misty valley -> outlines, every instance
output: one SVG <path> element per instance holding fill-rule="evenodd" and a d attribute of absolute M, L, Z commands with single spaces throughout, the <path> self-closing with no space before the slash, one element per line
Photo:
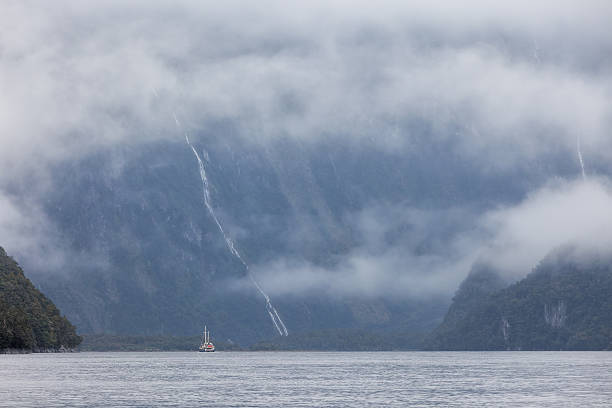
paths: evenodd
<path fill-rule="evenodd" d="M 83 337 L 82 350 L 193 350 L 204 325 L 211 327 L 218 350 L 607 350 L 611 347 L 610 258 L 604 253 L 569 244 L 552 247 L 532 270 L 508 270 L 506 248 L 494 248 L 483 239 L 492 231 L 473 231 L 487 207 L 474 196 L 510 202 L 520 200 L 521 191 L 498 190 L 499 176 L 483 178 L 477 195 L 473 194 L 470 164 L 457 164 L 459 170 L 428 166 L 425 174 L 410 176 L 415 161 L 367 148 L 346 152 L 329 144 L 305 147 L 285 141 L 262 150 L 226 136 L 220 144 L 214 135 L 190 134 L 177 125 L 178 137 L 182 131 L 187 141 L 166 142 L 142 148 L 116 148 L 75 163 L 54 167 L 53 175 L 63 182 L 47 193 L 44 205 L 45 221 L 57 229 L 38 253 L 21 254 L 27 276 L 56 304 Z M 28 350 L 47 348 L 32 317 L 25 317 L 21 336 L 10 330 L 2 341 L 4 350 L 23 343 Z M 570 188 L 580 194 L 595 187 L 588 182 L 577 180 Z M 12 306 L 15 289 L 7 283 L 2 301 Z M 445 154 L 441 148 L 426 158 L 421 150 L 418 158 L 428 163 Z M 531 204 L 519 203 L 516 207 L 528 217 Z M 75 348 L 77 342 L 59 343 L 54 348 Z M 12 280 L 16 266 L 2 271 Z M 34 307 L 26 304 L 18 309 L 26 314 Z M 456 210 L 457 202 L 474 209 Z M 377 170 L 381 163 L 390 163 L 384 171 Z M 6 266 L 15 262 L 5 254 Z"/>
<path fill-rule="evenodd" d="M 0 407 L 291 407 L 469 407 L 473 406 L 604 407 L 612 398 L 612 38 L 612 4 L 608 0 L 513 2 L 414 0 L 312 0 L 307 2 L 182 0 L 82 1 L 2 0 L 0 10 Z"/>

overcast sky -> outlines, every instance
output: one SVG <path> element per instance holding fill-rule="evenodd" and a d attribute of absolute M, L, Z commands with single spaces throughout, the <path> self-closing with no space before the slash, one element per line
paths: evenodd
<path fill-rule="evenodd" d="M 590 247 L 612 241 L 612 202 L 606 164 L 612 159 L 612 4 L 608 1 L 516 1 L 494 5 L 485 1 L 282 2 L 136 1 L 60 1 L 48 2 L 3 0 L 0 7 L 0 244 L 22 250 L 36 242 L 31 238 L 54 234 L 36 202 L 23 202 L 11 188 L 26 181 L 42 195 L 50 183 L 47 168 L 56 163 L 79 159 L 96 150 L 119 144 L 137 144 L 178 137 L 169 113 L 175 110 L 189 129 L 204 131 L 218 119 L 231 121 L 245 140 L 262 146 L 285 136 L 306 143 L 332 138 L 347 145 L 368 137 L 381 151 L 408 152 L 421 136 L 408 125 L 417 119 L 431 124 L 436 131 L 427 136 L 454 149 L 485 172 L 521 167 L 525 161 L 549 160 L 550 151 L 564 151 L 576 176 L 561 180 L 554 177 L 527 195 L 521 203 L 496 207 L 479 216 L 470 232 L 450 238 L 444 247 L 424 257 L 392 247 L 380 249 L 374 241 L 353 250 L 333 271 L 340 281 L 352 281 L 356 292 L 392 292 L 402 279 L 419 280 L 418 288 L 453 289 L 475 259 L 487 259 L 505 269 L 526 273 L 552 248 L 572 241 Z M 263 281 L 280 293 L 323 284 L 330 271 L 289 259 L 277 259 L 270 265 L 259 266 Z M 388 225 L 387 212 L 375 208 L 351 215 L 366 237 Z M 437 214 L 419 214 L 399 203 L 384 203 L 414 226 Z M 414 274 L 398 277 L 398 265 L 413 264 Z M 587 180 L 582 180 L 577 145 L 584 158 Z"/>

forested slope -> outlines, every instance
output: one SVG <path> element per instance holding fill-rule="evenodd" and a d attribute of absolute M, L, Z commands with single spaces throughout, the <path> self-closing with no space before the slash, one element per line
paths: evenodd
<path fill-rule="evenodd" d="M 612 269 L 609 262 L 599 259 L 586 261 L 555 254 L 542 262 L 532 273 L 522 280 L 502 289 L 499 288 L 499 279 L 491 272 L 472 273 L 459 289 L 443 323 L 435 331 L 425 347 L 433 349 L 458 350 L 612 350 Z"/>
<path fill-rule="evenodd" d="M 81 342 L 81 338 L 76 334 L 74 326 L 65 318 L 51 301 L 35 288 L 16 262 L 0 247 L 0 351 L 10 349 L 30 351 L 51 351 L 74 348 Z"/>

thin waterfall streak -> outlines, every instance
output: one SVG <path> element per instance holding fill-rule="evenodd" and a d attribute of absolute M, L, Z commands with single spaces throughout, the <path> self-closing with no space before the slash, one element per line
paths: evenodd
<path fill-rule="evenodd" d="M 203 192 L 205 205 L 208 211 L 222 235 L 231 254 L 239 260 L 245 267 L 249 277 L 259 292 L 264 298 L 266 302 L 266 307 L 268 312 L 275 327 L 281 336 L 289 334 L 286 328 L 276 310 L 271 303 L 269 297 L 255 280 L 246 263 L 236 248 L 232 240 L 225 232 L 220 222 L 215 213 L 211 203 L 209 185 L 203 162 L 196 150 L 191 144 L 190 146 L 198 162 L 201 177 L 203 184 Z M 280 322 L 282 329 L 278 326 Z"/>
<path fill-rule="evenodd" d="M 262 289 L 259 284 L 255 279 L 253 275 L 249 270 L 248 273 L 248 274 L 251 281 L 256 288 L 265 299 L 267 303 L 270 303 L 270 300 L 268 296 Z"/>
<path fill-rule="evenodd" d="M 209 183 L 203 161 L 194 146 L 190 143 L 187 132 L 184 132 L 187 143 L 196 157 L 198 164 L 203 187 L 203 193 L 204 203 L 211 217 L 214 221 L 223 237 L 226 244 L 231 254 L 242 263 L 251 281 L 260 294 L 264 297 L 266 304 L 266 309 L 276 329 L 281 336 L 288 336 L 288 331 L 284 323 L 280 317 L 277 311 L 272 304 L 268 295 L 263 290 L 252 274 L 248 265 L 237 250 L 233 241 L 225 231 L 220 221 L 217 217 L 211 202 Z M 182 131 L 182 127 L 174 111 L 173 116 L 178 129 Z"/>
<path fill-rule="evenodd" d="M 273 321 L 275 325 L 277 330 L 281 336 L 285 335 L 289 335 L 286 333 L 286 329 L 274 307 L 270 304 L 268 304 L 267 310 Z M 284 331 L 282 330 L 285 329 Z"/>
<path fill-rule="evenodd" d="M 586 176 L 583 158 L 581 150 L 581 139 L 579 134 L 577 137 L 577 152 L 581 168 L 582 176 L 583 180 L 586 180 Z"/>
<path fill-rule="evenodd" d="M 266 308 L 272 319 L 275 323 L 277 329 L 280 335 L 288 336 L 288 331 L 285 325 L 274 306 L 272 305 L 269 297 L 263 290 L 250 271 L 248 271 L 248 275 L 251 281 L 258 291 L 264 297 L 266 301 Z M 247 267 L 247 271 L 249 266 L 244 265 Z M 278 324 L 276 323 L 278 320 Z"/>
<path fill-rule="evenodd" d="M 211 203 L 209 185 L 203 163 L 199 155 L 193 146 L 190 145 L 199 165 L 200 173 L 203 184 L 203 193 L 205 205 L 211 215 L 223 237 L 228 248 L 231 254 L 237 258 L 247 269 L 247 271 L 252 278 L 248 270 L 248 266 L 236 249 L 233 241 L 229 238 L 215 213 Z M 261 292 L 261 290 L 258 286 L 259 291 Z"/>
<path fill-rule="evenodd" d="M 537 41 L 534 38 L 533 43 L 533 56 L 536 61 L 538 64 L 542 61 L 540 61 L 539 53 L 539 49 Z"/>
<path fill-rule="evenodd" d="M 268 308 L 267 310 L 269 315 L 275 327 L 281 336 L 283 335 L 283 333 L 280 328 L 273 314 Z"/>
<path fill-rule="evenodd" d="M 286 327 L 278 314 L 277 310 L 272 306 L 272 308 L 276 317 L 277 317 L 280 324 L 283 330 L 285 336 L 289 335 L 288 334 L 288 331 Z"/>

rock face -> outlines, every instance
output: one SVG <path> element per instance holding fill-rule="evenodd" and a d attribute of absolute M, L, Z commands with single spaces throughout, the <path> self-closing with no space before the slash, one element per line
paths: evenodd
<path fill-rule="evenodd" d="M 485 277 L 481 274 L 470 275 L 461 286 L 442 324 L 436 329 L 427 343 L 427 348 L 454 350 L 608 350 L 612 348 L 612 264 L 609 260 L 593 259 L 586 261 L 557 254 L 546 259 L 526 278 L 505 288 L 500 288 L 493 284 L 482 285 L 482 281 L 492 283 L 496 278 Z"/>
<path fill-rule="evenodd" d="M 52 302 L 33 286 L 31 282 L 27 279 L 18 264 L 0 247 L 0 351 L 7 352 L 60 352 L 72 349 L 81 342 L 81 338 L 76 335 L 75 328 L 65 317 L 61 316 L 59 311 Z"/>
<path fill-rule="evenodd" d="M 554 328 L 559 328 L 563 327 L 567 318 L 567 314 L 566 305 L 563 300 L 559 300 L 556 305 L 552 305 L 544 304 L 544 317 L 547 324 Z"/>
<path fill-rule="evenodd" d="M 475 266 L 468 276 L 460 286 L 455 295 L 443 322 L 434 332 L 432 338 L 427 340 L 425 348 L 440 349 L 465 350 L 476 349 L 498 349 L 497 345 L 490 342 L 500 340 L 494 335 L 497 331 L 502 338 L 509 336 L 510 326 L 508 320 L 499 315 L 496 310 L 482 306 L 488 303 L 491 296 L 508 285 L 494 272 L 483 266 Z M 477 316 L 478 320 L 486 323 L 486 325 L 475 324 L 473 316 Z"/>
<path fill-rule="evenodd" d="M 84 333 L 196 335 L 208 324 L 217 336 L 244 344 L 273 336 L 276 332 L 267 314 L 264 300 L 248 282 L 243 265 L 229 252 L 218 228 L 204 206 L 202 184 L 194 154 L 181 140 L 177 142 L 113 150 L 54 169 L 53 180 L 61 180 L 45 198 L 45 211 L 62 238 L 70 260 L 59 274 L 40 272 L 21 254 L 33 280 Z M 351 218 L 374 202 L 410 202 L 410 206 L 430 208 L 432 202 L 456 202 L 480 195 L 460 180 L 470 179 L 474 169 L 466 168 L 461 172 L 435 167 L 420 175 L 411 170 L 417 161 L 443 163 L 439 150 L 407 159 L 366 146 L 349 150 L 332 144 L 316 147 L 280 142 L 262 149 L 226 138 L 193 137 L 191 141 L 205 162 L 214 210 L 242 256 L 254 268 L 281 258 L 333 270 L 336 262 L 354 249 L 366 246 L 368 238 L 356 230 Z M 290 332 L 335 328 L 378 328 L 404 330 L 430 330 L 440 322 L 448 305 L 447 299 L 412 300 L 329 296 L 324 293 L 308 293 L 302 296 L 269 293 Z M 397 223 L 397 228 L 383 237 L 399 248 L 404 241 L 421 251 L 433 243 L 412 241 L 411 227 Z M 490 180 L 479 187 L 495 195 L 500 182 Z M 237 291 L 230 285 L 238 279 L 247 282 Z M 422 179 L 426 179 L 438 188 L 432 192 Z"/>
<path fill-rule="evenodd" d="M 439 249 L 495 203 L 517 202 L 539 180 L 531 175 L 529 184 L 515 181 L 526 179 L 521 169 L 507 173 L 485 172 L 471 160 L 461 159 L 428 125 L 415 123 L 410 132 L 416 135 L 405 152 L 379 148 L 377 140 L 352 142 L 323 138 L 306 143 L 280 137 L 265 143 L 255 143 L 222 124 L 209 134 L 190 134 L 190 141 L 204 162 L 210 189 L 211 206 L 253 273 L 268 274 L 268 282 L 261 282 L 290 332 L 343 328 L 394 331 L 428 331 L 439 325 L 450 302 L 445 292 L 435 299 L 406 282 L 393 298 L 384 294 L 343 291 L 340 286 L 353 287 L 354 282 L 330 274 L 360 266 L 367 269 L 374 287 L 378 286 L 378 273 L 398 277 L 419 273 L 417 281 L 427 275 L 419 260 L 440 257 Z M 63 263 L 55 274 L 37 266 L 28 253 L 16 253 L 31 278 L 84 333 L 192 336 L 199 334 L 206 323 L 217 336 L 243 344 L 273 337 L 277 333 L 266 311 L 265 301 L 246 278 L 244 265 L 233 256 L 204 204 L 201 175 L 192 150 L 186 145 L 182 134 L 176 140 L 103 148 L 76 161 L 60 163 L 49 172 L 49 188 L 30 200 L 42 203 Z M 291 278 L 301 264 L 309 271 L 325 270 L 336 287 L 330 289 L 324 280 L 309 292 L 273 292 L 274 277 L 281 268 L 288 286 L 298 286 L 312 276 Z M 373 268 L 360 263 L 362 257 L 377 259 L 386 254 L 390 262 Z M 11 194 L 37 194 L 36 189 L 20 191 Z M 384 290 L 395 289 L 392 282 L 383 282 Z M 458 216 L 456 208 L 468 208 Z"/>

